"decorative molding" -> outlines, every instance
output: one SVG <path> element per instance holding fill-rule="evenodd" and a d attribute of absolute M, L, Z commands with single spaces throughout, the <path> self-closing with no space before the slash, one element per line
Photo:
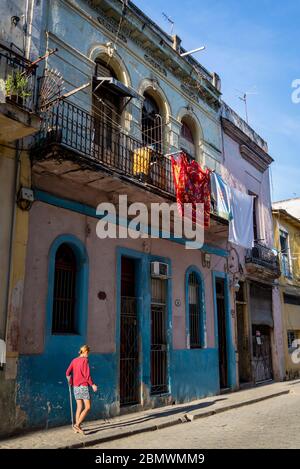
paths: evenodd
<path fill-rule="evenodd" d="M 161 73 L 167 77 L 167 72 L 165 68 L 161 64 L 156 61 L 150 56 L 147 54 L 145 54 L 144 57 L 145 60 L 149 63 L 156 69 Z"/>
<path fill-rule="evenodd" d="M 113 19 L 106 16 L 104 11 L 91 0 L 86 0 L 89 6 L 97 12 L 97 18 L 100 24 L 106 28 L 112 33 L 115 34 L 119 32 L 118 36 L 126 45 L 129 39 L 137 45 L 141 49 L 145 51 L 144 59 L 149 63 L 157 70 L 165 76 L 167 76 L 167 70 L 180 81 L 187 80 L 191 83 L 189 84 L 181 84 L 193 89 L 186 93 L 190 95 L 188 96 L 199 104 L 199 98 L 201 99 L 215 110 L 219 109 L 220 103 L 218 97 L 220 93 L 211 83 L 212 79 L 208 74 L 206 75 L 201 71 L 200 64 L 197 66 L 188 61 L 199 76 L 200 80 L 198 82 L 195 78 L 191 78 L 190 73 L 187 72 L 175 62 L 173 58 L 169 56 L 167 58 L 167 63 L 164 63 L 158 59 L 152 57 L 154 52 L 149 46 L 149 42 L 153 48 L 159 47 L 148 38 L 146 38 L 145 44 L 136 37 L 137 33 L 136 24 L 133 30 L 128 25 L 128 21 L 125 17 L 120 28 L 117 22 Z M 174 52 L 172 49 L 170 53 Z"/>
<path fill-rule="evenodd" d="M 126 44 L 127 44 L 127 37 L 131 35 L 129 34 L 131 33 L 129 29 L 128 30 L 123 27 L 119 30 L 117 22 L 111 18 L 104 15 L 100 9 L 94 5 L 92 5 L 93 1 L 86 0 L 90 7 L 97 11 L 97 18 L 98 22 L 116 36 L 118 33 L 118 39 L 119 39 Z"/>
<path fill-rule="evenodd" d="M 79 60 L 83 61 L 90 67 L 94 67 L 95 65 L 94 61 L 92 60 L 81 52 L 71 46 L 56 35 L 52 32 L 50 31 L 46 31 L 46 34 L 47 38 L 54 42 L 61 48 L 62 48 L 75 57 Z"/>
<path fill-rule="evenodd" d="M 203 105 L 204 103 L 215 111 L 219 109 L 220 105 L 219 97 L 220 93 L 211 83 L 207 78 L 201 76 L 199 81 L 191 77 L 191 73 L 183 69 L 175 59 L 171 55 L 174 51 L 164 40 L 164 47 L 170 48 L 170 54 L 166 58 L 166 62 L 155 60 L 158 64 L 167 70 L 182 83 L 184 80 L 189 82 L 196 91 L 193 92 L 193 97 L 188 95 L 186 91 L 184 95 L 193 100 L 205 112 L 208 112 Z M 94 10 L 101 20 L 97 19 L 69 0 L 60 0 L 65 6 L 71 9 L 103 33 L 114 39 L 118 30 L 118 23 L 113 19 L 107 17 L 102 9 L 91 0 L 85 0 L 92 10 Z M 133 42 L 149 56 L 153 56 L 155 48 L 160 47 L 145 36 L 145 44 L 136 38 L 137 33 L 142 34 L 144 33 L 138 29 L 138 25 L 133 24 L 131 29 L 124 24 L 128 22 L 128 15 L 124 19 L 118 37 L 122 39 L 123 35 L 126 41 L 120 40 L 128 49 L 128 42 L 129 38 Z M 148 62 L 158 73 L 162 73 L 159 69 Z M 130 53 L 137 57 L 137 55 L 131 48 Z M 160 51 L 167 55 L 167 50 Z M 148 46 L 152 44 L 152 49 Z M 202 66 L 199 63 L 198 68 Z M 143 57 L 139 57 L 141 61 Z"/>
<path fill-rule="evenodd" d="M 261 172 L 265 171 L 273 161 L 270 155 L 267 153 L 254 142 L 241 130 L 229 120 L 221 116 L 221 121 L 224 132 L 234 140 L 240 145 L 240 152 L 242 157 L 246 160 L 253 166 Z"/>

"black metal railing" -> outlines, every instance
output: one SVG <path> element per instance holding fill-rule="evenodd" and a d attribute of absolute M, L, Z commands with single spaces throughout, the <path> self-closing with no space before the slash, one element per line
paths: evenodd
<path fill-rule="evenodd" d="M 91 114 L 83 109 L 66 100 L 62 100 L 42 114 L 42 128 L 35 138 L 35 144 L 33 150 L 36 158 L 43 158 L 44 153 L 49 151 L 51 144 L 61 144 L 65 149 L 73 151 L 92 162 L 100 165 L 116 172 L 166 193 L 171 199 L 175 200 L 175 188 L 173 180 L 171 158 L 163 155 L 159 145 L 147 145 L 133 136 L 127 134 L 116 125 L 111 125 L 110 121 L 104 115 L 103 119 Z M 216 220 L 222 221 L 212 206 L 211 214 Z M 227 220 L 223 219 L 223 223 L 228 224 Z"/>
<path fill-rule="evenodd" d="M 67 148 L 87 157 L 93 162 L 97 162 L 126 176 L 131 177 L 145 183 L 149 184 L 174 196 L 175 192 L 173 182 L 171 162 L 170 158 L 166 157 L 153 146 L 146 146 L 140 141 L 125 133 L 116 125 L 111 125 L 105 120 L 92 115 L 84 110 L 67 101 L 63 100 L 43 114 L 42 128 L 36 139 L 36 148 L 54 143 L 60 144 Z"/>
<path fill-rule="evenodd" d="M 247 263 L 253 263 L 274 271 L 280 273 L 280 269 L 279 258 L 277 254 L 275 254 L 273 250 L 259 243 L 255 243 L 254 248 L 247 250 L 245 261 Z"/>
<path fill-rule="evenodd" d="M 0 44 L 0 78 L 4 83 L 5 101 L 13 103 L 30 112 L 35 111 L 36 95 L 36 66 L 32 65 L 32 63 L 21 55 L 12 49 L 13 46 L 9 47 L 3 44 Z"/>

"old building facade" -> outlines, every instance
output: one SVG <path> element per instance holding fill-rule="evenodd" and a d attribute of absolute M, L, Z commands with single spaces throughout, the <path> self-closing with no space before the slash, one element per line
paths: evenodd
<path fill-rule="evenodd" d="M 300 370 L 299 355 L 297 351 L 299 344 L 293 342 L 300 339 L 300 294 L 299 253 L 300 243 L 299 239 L 300 233 L 300 222 L 298 217 L 291 215 L 290 208 L 291 204 L 293 211 L 297 209 L 297 201 L 299 205 L 299 199 L 291 200 L 287 201 L 277 202 L 273 204 L 273 215 L 274 229 L 275 247 L 279 253 L 281 268 L 281 275 L 279 282 L 283 328 L 283 338 L 285 365 L 285 375 L 286 379 L 298 378 Z"/>
<path fill-rule="evenodd" d="M 65 370 L 81 344 L 88 343 L 91 347 L 90 361 L 94 380 L 101 389 L 94 399 L 91 419 L 218 394 L 222 390 L 236 390 L 241 382 L 252 383 L 282 376 L 280 361 L 280 300 L 273 282 L 278 276 L 276 256 L 269 254 L 273 241 L 268 167 L 272 162 L 264 142 L 221 101 L 220 79 L 216 73 L 210 73 L 191 57 L 181 57 L 184 50 L 178 37 L 170 37 L 132 3 L 119 1 L 54 0 L 49 8 L 49 2 L 41 0 L 34 5 L 32 19 L 32 47 L 38 56 L 55 50 L 38 70 L 39 102 L 41 130 L 31 142 L 30 188 L 34 191 L 34 203 L 23 213 L 28 219 L 28 237 L 22 312 L 11 325 L 13 333 L 17 335 L 15 413 L 3 431 L 64 424 L 69 420 L 68 391 L 65 380 Z M 186 249 L 184 239 L 165 239 L 160 232 L 155 238 L 123 237 L 99 239 L 97 225 L 102 216 L 96 210 L 100 203 L 113 203 L 118 209 L 119 195 L 127 195 L 128 203 L 139 202 L 146 204 L 176 201 L 170 155 L 181 150 L 204 166 L 220 174 L 229 186 L 259 195 L 259 240 L 263 239 L 263 247 L 249 253 L 228 243 L 228 219 L 217 216 L 212 209 L 210 227 L 206 229 L 203 248 L 195 250 Z M 266 371 L 253 344 L 257 327 L 261 327 L 268 363 Z M 262 319 L 250 292 L 258 289 L 261 283 L 267 298 Z M 112 221 L 118 231 L 124 226 L 124 219 L 120 216 Z"/>
<path fill-rule="evenodd" d="M 232 254 L 231 261 L 235 279 L 239 281 L 239 288 L 235 296 L 236 340 L 238 381 L 241 386 L 249 384 L 262 382 L 273 379 L 282 379 L 284 375 L 282 329 L 280 302 L 280 295 L 278 287 L 278 279 L 280 275 L 280 268 L 278 256 L 273 250 L 274 242 L 272 222 L 270 184 L 269 179 L 269 169 L 272 159 L 268 153 L 267 143 L 258 135 L 227 106 L 223 104 L 221 121 L 224 133 L 224 178 L 232 186 L 243 192 L 254 196 L 253 215 L 254 247 L 250 249 L 244 249 L 237 246 L 231 245 Z"/>

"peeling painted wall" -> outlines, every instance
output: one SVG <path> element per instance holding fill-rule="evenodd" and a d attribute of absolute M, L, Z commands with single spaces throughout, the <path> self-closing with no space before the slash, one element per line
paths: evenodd
<path fill-rule="evenodd" d="M 90 359 L 93 377 L 100 387 L 100 391 L 94 398 L 91 419 L 119 413 L 118 390 L 118 377 L 119 357 L 116 339 L 117 315 L 117 248 L 133 249 L 150 260 L 150 256 L 167 257 L 170 261 L 173 274 L 171 293 L 171 340 L 169 353 L 170 395 L 162 398 L 149 398 L 149 373 L 145 372 L 144 406 L 160 405 L 171 401 L 182 402 L 208 395 L 218 394 L 219 388 L 218 352 L 216 348 L 211 270 L 221 270 L 225 263 L 224 258 L 213 255 L 211 269 L 203 268 L 201 262 L 201 252 L 187 250 L 182 246 L 167 240 L 155 239 L 150 240 L 150 253 L 144 254 L 143 240 L 101 240 L 96 237 L 96 219 L 40 202 L 35 202 L 30 212 L 29 244 L 28 249 L 31 254 L 27 258 L 24 303 L 21 328 L 22 332 L 18 376 L 18 404 L 28 417 L 24 426 L 53 426 L 69 422 L 68 391 L 65 379 L 65 371 L 70 361 L 76 354 L 80 344 L 87 341 L 93 350 Z M 59 235 L 71 234 L 79 239 L 86 248 L 89 259 L 89 281 L 87 321 L 87 335 L 78 337 L 74 336 L 57 341 L 48 335 L 46 329 L 48 279 L 49 251 L 53 242 Z M 207 321 L 207 349 L 191 350 L 187 349 L 185 297 L 185 271 L 191 265 L 196 265 L 202 272 L 205 284 L 206 315 Z M 105 291 L 107 299 L 101 302 L 97 296 L 98 291 Z M 149 323 L 145 322 L 145 331 L 140 337 L 149 336 Z M 149 358 L 144 355 L 145 367 L 149 367 Z M 181 306 L 175 307 L 175 299 L 180 299 Z M 89 225 L 89 235 L 85 228 Z"/>

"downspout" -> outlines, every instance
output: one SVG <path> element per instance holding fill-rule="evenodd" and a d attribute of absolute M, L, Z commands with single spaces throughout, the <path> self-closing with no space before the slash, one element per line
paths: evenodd
<path fill-rule="evenodd" d="M 9 312 L 8 314 L 9 307 L 9 303 L 11 280 L 12 269 L 13 257 L 13 246 L 14 236 L 16 217 L 16 201 L 18 190 L 18 186 L 20 170 L 20 158 L 21 152 L 19 148 L 19 139 L 16 142 L 16 160 L 14 180 L 14 188 L 12 209 L 11 220 L 11 225 L 9 247 L 9 258 L 7 280 L 6 296 L 5 319 L 5 328 L 4 339 L 7 343 L 8 336 L 8 332 Z"/>
<path fill-rule="evenodd" d="M 35 0 L 31 0 L 31 2 L 30 15 L 27 14 L 29 13 L 28 10 L 29 10 L 28 5 L 28 1 L 30 0 L 27 0 L 27 4 L 26 7 L 27 11 L 26 22 L 26 36 L 27 41 L 26 42 L 25 57 L 28 59 L 30 59 L 30 52 L 32 36 L 33 17 L 34 7 Z M 28 21 L 27 23 L 27 16 L 29 16 Z"/>

